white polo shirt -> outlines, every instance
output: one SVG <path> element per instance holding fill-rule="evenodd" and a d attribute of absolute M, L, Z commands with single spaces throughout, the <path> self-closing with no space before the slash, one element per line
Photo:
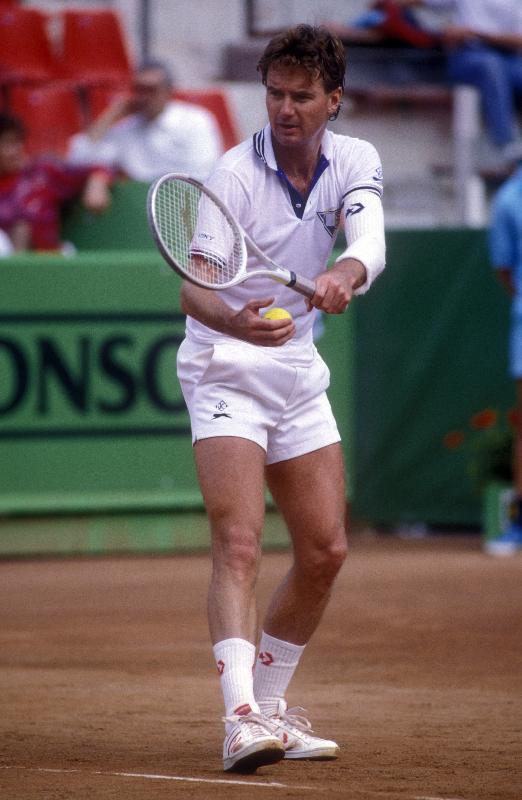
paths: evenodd
<path fill-rule="evenodd" d="M 121 171 L 134 180 L 148 182 L 168 172 L 182 172 L 202 180 L 206 179 L 223 151 L 220 133 L 211 113 L 205 109 L 185 102 L 175 100 L 169 102 L 158 116 L 150 121 L 139 114 L 132 114 L 115 124 L 100 141 L 93 142 L 86 132 L 72 136 L 67 160 L 77 164 L 93 163 L 106 165 Z"/>
<path fill-rule="evenodd" d="M 384 226 L 381 201 L 382 191 L 382 170 L 379 157 L 374 147 L 366 141 L 326 131 L 321 144 L 321 154 L 310 193 L 305 203 L 278 168 L 271 141 L 271 129 L 269 124 L 250 139 L 233 148 L 220 158 L 206 183 L 225 203 L 235 217 L 264 253 L 277 263 L 312 280 L 326 269 L 340 224 L 344 227 L 349 255 L 361 261 L 366 267 L 368 279 L 358 293 L 366 291 L 385 265 Z M 315 311 L 308 313 L 303 297 L 294 291 L 267 278 L 254 278 L 220 293 L 225 302 L 234 309 L 241 309 L 248 300 L 274 296 L 274 305 L 286 308 L 292 315 L 296 324 L 296 335 L 287 346 L 292 349 L 311 342 Z M 206 344 L 212 344 L 228 337 L 208 328 L 189 316 L 187 320 L 187 338 Z M 284 357 L 286 346 L 270 349 L 275 356 Z M 249 254 L 248 268 L 256 268 L 256 257 Z"/>

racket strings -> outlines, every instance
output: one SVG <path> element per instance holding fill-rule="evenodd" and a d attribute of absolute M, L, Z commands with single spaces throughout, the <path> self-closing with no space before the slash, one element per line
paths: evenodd
<path fill-rule="evenodd" d="M 187 277 L 210 287 L 222 286 L 231 282 L 242 268 L 243 258 L 243 250 L 241 238 L 217 203 L 193 184 L 176 178 L 160 184 L 155 201 L 156 222 L 165 248 Z"/>

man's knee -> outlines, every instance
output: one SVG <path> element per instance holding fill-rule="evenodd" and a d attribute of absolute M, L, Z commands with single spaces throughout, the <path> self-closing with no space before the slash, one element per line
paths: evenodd
<path fill-rule="evenodd" d="M 345 526 L 343 526 L 325 540 L 315 542 L 297 567 L 306 574 L 307 581 L 318 588 L 326 589 L 331 586 L 344 563 L 347 556 L 347 543 Z"/>
<path fill-rule="evenodd" d="M 226 524 L 221 524 L 218 529 L 213 531 L 213 560 L 214 570 L 224 570 L 238 582 L 251 580 L 257 573 L 260 556 L 260 532 L 256 530 L 254 526 L 234 522 Z"/>

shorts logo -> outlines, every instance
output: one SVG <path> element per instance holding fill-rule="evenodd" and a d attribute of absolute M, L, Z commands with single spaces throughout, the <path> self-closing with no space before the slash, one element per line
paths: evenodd
<path fill-rule="evenodd" d="M 273 656 L 270 652 L 266 651 L 267 652 L 260 652 L 258 658 L 264 666 L 271 666 L 274 660 Z"/>
<path fill-rule="evenodd" d="M 213 413 L 213 420 L 218 418 L 223 417 L 231 418 L 230 414 L 225 412 L 225 410 L 228 406 L 224 400 L 220 400 L 215 406 L 219 413 Z"/>

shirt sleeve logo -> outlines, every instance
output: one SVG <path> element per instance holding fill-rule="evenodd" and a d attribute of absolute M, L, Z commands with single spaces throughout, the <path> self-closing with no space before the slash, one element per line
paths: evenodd
<path fill-rule="evenodd" d="M 361 212 L 365 207 L 363 203 L 357 202 L 347 207 L 345 215 L 346 217 L 353 216 Z"/>

